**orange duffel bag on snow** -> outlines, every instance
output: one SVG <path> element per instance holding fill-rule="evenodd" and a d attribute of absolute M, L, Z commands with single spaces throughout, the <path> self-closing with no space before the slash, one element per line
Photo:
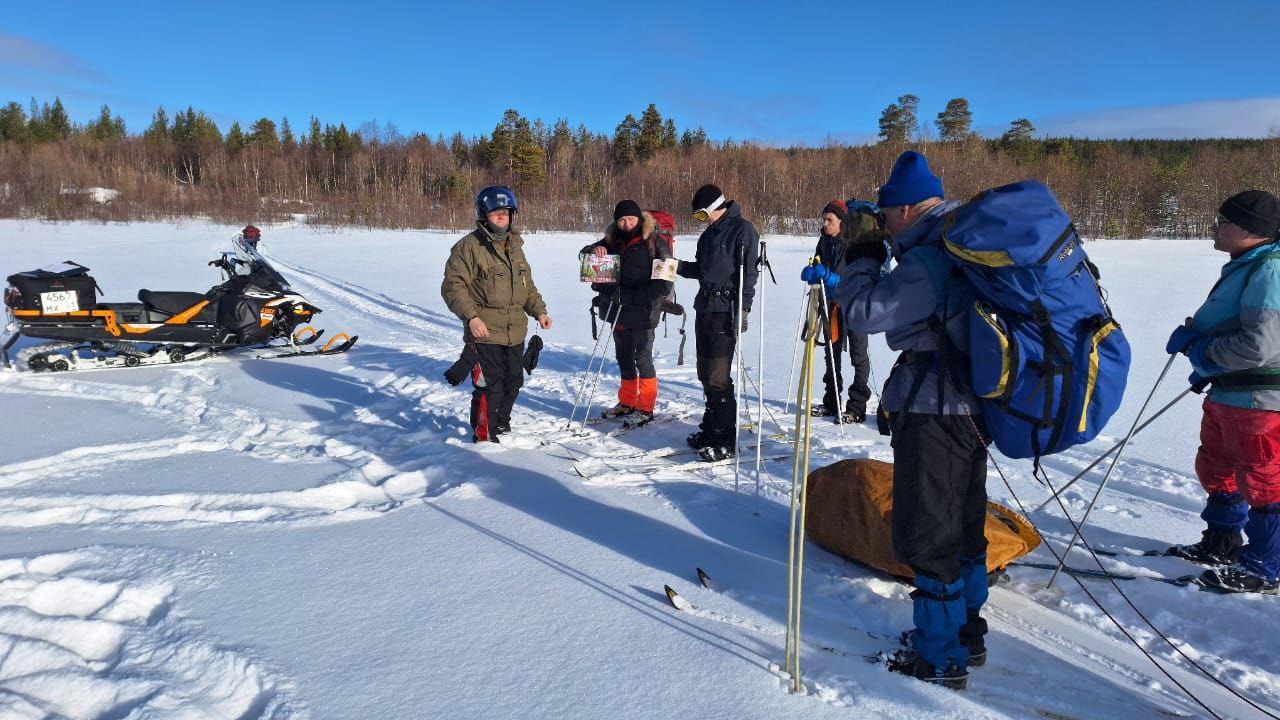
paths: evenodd
<path fill-rule="evenodd" d="M 871 459 L 850 459 L 814 470 L 808 477 L 806 512 L 806 532 L 811 540 L 828 551 L 895 576 L 910 579 L 915 575 L 909 567 L 898 562 L 893 553 L 891 534 L 892 514 L 893 464 Z M 987 572 L 998 570 L 1035 549 L 1040 543 L 1040 536 L 1030 522 L 1017 513 L 996 503 L 988 502 L 985 532 L 988 543 L 987 554 Z"/>

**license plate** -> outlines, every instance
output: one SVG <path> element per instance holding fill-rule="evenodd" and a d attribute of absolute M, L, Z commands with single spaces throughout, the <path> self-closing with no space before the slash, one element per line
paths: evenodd
<path fill-rule="evenodd" d="M 45 314 L 55 314 L 79 311 L 78 298 L 76 291 L 55 291 L 40 293 L 41 305 Z"/>

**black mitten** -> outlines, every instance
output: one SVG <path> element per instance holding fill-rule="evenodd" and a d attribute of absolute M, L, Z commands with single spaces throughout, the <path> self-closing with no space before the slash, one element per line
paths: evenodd
<path fill-rule="evenodd" d="M 444 376 L 447 382 L 452 386 L 456 386 L 462 383 L 468 376 L 474 367 L 479 361 L 479 357 L 472 345 L 466 345 L 463 350 L 459 359 L 445 371 Z"/>
<path fill-rule="evenodd" d="M 523 366 L 527 374 L 531 375 L 538 363 L 540 353 L 543 347 L 543 342 L 539 335 L 534 335 L 529 341 L 526 347 L 523 358 Z"/>

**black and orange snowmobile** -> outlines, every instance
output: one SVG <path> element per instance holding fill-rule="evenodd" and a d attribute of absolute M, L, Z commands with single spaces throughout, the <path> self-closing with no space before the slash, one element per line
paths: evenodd
<path fill-rule="evenodd" d="M 221 269 L 225 280 L 205 293 L 139 290 L 137 303 L 99 303 L 98 286 L 87 267 L 69 261 L 55 266 L 11 275 L 3 297 L 8 321 L 0 339 L 0 362 L 10 367 L 9 351 L 21 337 L 53 341 L 22 348 L 18 354 L 19 365 L 33 371 L 60 371 L 112 367 L 132 367 L 176 363 L 205 358 L 222 351 L 248 347 L 267 350 L 253 357 L 268 358 L 338 354 L 349 350 L 358 338 L 340 332 L 321 346 L 316 345 L 324 333 L 309 324 L 321 310 L 295 291 L 248 239 L 236 235 L 231 250 L 208 264 Z"/>

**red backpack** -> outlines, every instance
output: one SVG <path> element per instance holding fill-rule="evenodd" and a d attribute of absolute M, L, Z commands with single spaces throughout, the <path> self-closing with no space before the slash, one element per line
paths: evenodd
<path fill-rule="evenodd" d="M 655 257 L 666 259 L 675 257 L 674 249 L 675 235 L 676 228 L 673 216 L 665 211 L 651 209 L 646 211 L 654 218 L 656 226 L 655 234 L 658 240 L 659 247 L 651 248 Z M 674 282 L 669 293 L 662 303 L 662 308 L 664 324 L 666 315 L 677 315 L 682 317 L 679 332 L 681 339 L 678 352 L 677 365 L 683 365 L 685 344 L 687 337 L 685 333 L 685 323 L 687 319 L 683 307 L 678 304 Z"/>

